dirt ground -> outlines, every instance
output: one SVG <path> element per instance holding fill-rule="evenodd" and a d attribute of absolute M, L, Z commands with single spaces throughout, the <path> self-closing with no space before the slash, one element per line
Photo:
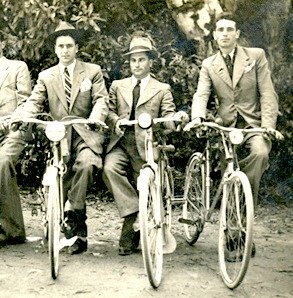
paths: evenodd
<path fill-rule="evenodd" d="M 117 246 L 120 233 L 121 223 L 114 203 L 98 202 L 89 202 L 88 207 L 89 248 L 87 252 L 81 255 L 70 256 L 63 251 L 60 256 L 60 271 L 57 280 L 52 280 L 50 276 L 49 261 L 46 244 L 42 239 L 41 215 L 31 216 L 31 210 L 28 206 L 24 206 L 25 223 L 27 228 L 27 243 L 13 246 L 7 246 L 0 248 L 0 297 L 121 297 L 257 297 L 293 297 L 293 211 L 292 206 L 274 206 L 263 205 L 258 209 L 255 220 L 254 237 L 257 249 L 256 257 L 252 259 L 246 276 L 242 284 L 233 291 L 228 289 L 223 283 L 220 276 L 217 258 L 217 222 L 207 224 L 197 243 L 193 246 L 189 246 L 185 241 L 183 235 L 183 227 L 176 221 L 181 212 L 177 206 L 173 213 L 174 225 L 173 230 L 177 243 L 177 250 L 172 254 L 164 256 L 163 280 L 159 288 L 155 290 L 151 287 L 144 270 L 141 252 L 128 256 L 119 256 Z"/>

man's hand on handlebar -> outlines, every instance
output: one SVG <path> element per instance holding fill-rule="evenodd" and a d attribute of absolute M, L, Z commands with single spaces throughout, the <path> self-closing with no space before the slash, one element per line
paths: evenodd
<path fill-rule="evenodd" d="M 125 128 L 123 128 L 123 126 L 127 125 L 129 121 L 128 119 L 124 118 L 122 119 L 118 119 L 115 126 L 115 133 L 119 136 L 125 135 L 124 134 Z"/>
<path fill-rule="evenodd" d="M 283 140 L 284 138 L 284 136 L 278 131 L 272 128 L 264 128 L 265 130 L 264 135 L 263 133 L 264 138 L 268 140 L 271 139 L 272 135 L 276 140 Z"/>
<path fill-rule="evenodd" d="M 189 131 L 194 127 L 199 125 L 200 123 L 201 125 L 202 120 L 203 119 L 198 117 L 196 118 L 195 118 L 185 126 L 183 130 L 185 131 Z"/>

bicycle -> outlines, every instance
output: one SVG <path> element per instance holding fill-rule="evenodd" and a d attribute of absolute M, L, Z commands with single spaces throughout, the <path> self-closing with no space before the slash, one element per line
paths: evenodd
<path fill-rule="evenodd" d="M 211 220 L 211 217 L 217 204 L 221 198 L 218 251 L 218 256 L 221 276 L 227 287 L 233 289 L 240 285 L 244 278 L 248 268 L 251 256 L 253 243 L 253 231 L 254 211 L 253 198 L 250 184 L 246 175 L 240 170 L 236 153 L 236 146 L 242 142 L 245 134 L 252 133 L 267 134 L 267 129 L 257 128 L 241 129 L 225 127 L 219 125 L 213 122 L 204 122 L 193 128 L 200 129 L 206 139 L 205 148 L 203 152 L 197 152 L 193 153 L 188 162 L 186 169 L 186 176 L 183 200 L 182 217 L 178 221 L 184 224 L 185 237 L 187 242 L 192 245 L 197 241 L 204 228 L 205 223 Z M 215 134 L 220 137 L 224 150 L 225 158 L 227 165 L 219 186 L 211 202 L 211 188 L 212 180 L 210 175 L 211 171 L 211 159 L 210 155 L 211 147 L 210 139 Z M 235 253 L 235 258 L 229 260 L 228 253 Z"/>
<path fill-rule="evenodd" d="M 140 239 L 144 265 L 149 281 L 153 288 L 157 288 L 161 283 L 163 263 L 163 254 L 171 253 L 176 250 L 177 243 L 171 231 L 172 204 L 174 200 L 174 183 L 172 174 L 168 159 L 167 152 L 173 152 L 176 148 L 172 145 L 167 145 L 164 137 L 158 135 L 157 143 L 155 143 L 153 126 L 160 123 L 179 120 L 172 117 L 160 118 L 156 118 L 152 119 L 148 113 L 142 113 L 137 120 L 131 120 L 124 122 L 123 126 L 138 125 L 146 132 L 145 141 L 145 146 L 146 162 L 141 169 L 137 182 L 137 187 L 139 194 L 139 215 Z"/>
<path fill-rule="evenodd" d="M 77 235 L 67 240 L 65 237 L 61 238 L 60 237 L 61 232 L 66 224 L 64 220 L 64 202 L 65 204 L 63 189 L 63 177 L 67 170 L 64 158 L 69 155 L 66 133 L 66 127 L 73 125 L 93 125 L 93 123 L 86 119 L 70 116 L 68 116 L 58 121 L 54 120 L 50 121 L 33 118 L 24 118 L 17 122 L 30 123 L 41 125 L 45 127 L 45 134 L 51 144 L 50 155 L 46 163 L 46 168 L 42 182 L 42 197 L 45 206 L 41 209 L 44 216 L 43 225 L 44 223 L 44 234 L 45 238 L 48 238 L 48 244 L 50 264 L 51 276 L 53 279 L 57 279 L 59 268 L 59 251 L 66 246 L 71 246 L 77 240 Z M 95 123 L 95 125 L 100 128 L 107 128 L 106 124 L 100 121 Z"/>

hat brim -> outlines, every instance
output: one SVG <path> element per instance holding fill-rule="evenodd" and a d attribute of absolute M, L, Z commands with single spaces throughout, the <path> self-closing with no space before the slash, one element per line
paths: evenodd
<path fill-rule="evenodd" d="M 77 42 L 75 43 L 80 43 L 82 39 L 83 35 L 83 31 L 75 29 L 68 29 L 64 30 L 61 30 L 54 32 L 47 37 L 47 44 L 50 49 L 54 49 L 55 44 L 57 37 L 62 36 L 70 36 Z"/>
<path fill-rule="evenodd" d="M 158 57 L 158 54 L 156 50 L 152 50 L 140 49 L 135 49 L 137 50 L 133 50 L 128 52 L 122 55 L 125 57 L 129 57 L 131 54 L 138 53 L 147 52 L 152 54 L 154 57 L 154 58 Z"/>

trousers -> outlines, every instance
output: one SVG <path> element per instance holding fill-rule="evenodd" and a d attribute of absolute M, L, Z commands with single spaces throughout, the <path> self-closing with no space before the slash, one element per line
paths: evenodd
<path fill-rule="evenodd" d="M 20 197 L 18 188 L 16 171 L 14 166 L 17 164 L 19 157 L 25 146 L 26 142 L 23 139 L 6 137 L 0 141 L 0 183 L 1 187 L 0 194 L 0 224 L 5 233 L 8 238 L 17 238 L 24 241 L 26 237 L 25 233 L 25 229 L 23 216 Z"/>
<path fill-rule="evenodd" d="M 136 187 L 140 170 L 145 162 L 142 160 L 138 152 L 133 131 L 127 132 L 126 133 L 122 140 L 105 156 L 104 167 L 102 176 L 105 183 L 110 192 L 112 193 L 116 203 L 120 217 L 125 217 L 133 213 L 138 212 L 139 208 L 138 193 Z"/>

